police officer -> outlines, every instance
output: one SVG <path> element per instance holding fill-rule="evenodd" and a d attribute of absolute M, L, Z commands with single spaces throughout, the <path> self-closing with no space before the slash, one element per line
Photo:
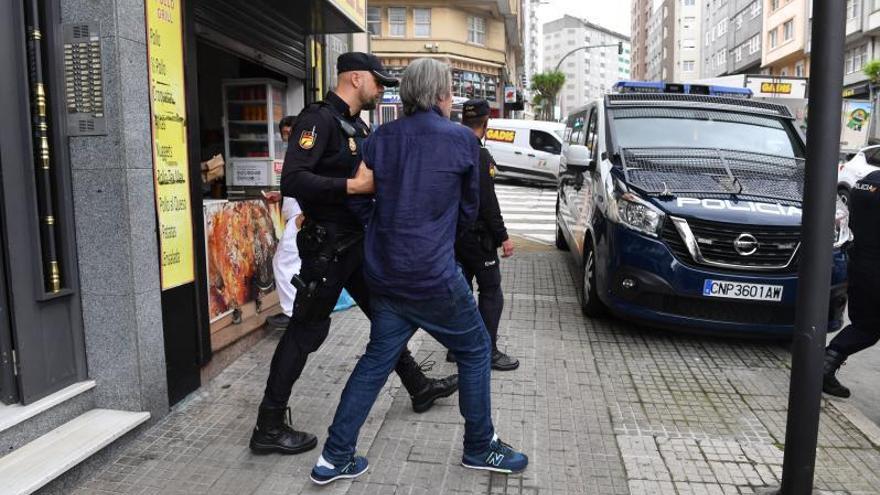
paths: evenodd
<path fill-rule="evenodd" d="M 838 370 L 848 357 L 877 343 L 880 338 L 880 170 L 869 174 L 855 185 L 851 191 L 849 204 L 850 214 L 850 225 L 854 238 L 853 242 L 848 252 L 848 310 L 851 323 L 836 336 L 826 348 L 824 364 L 823 391 L 830 395 L 847 398 L 851 395 L 850 390 L 839 382 L 836 376 Z"/>
<path fill-rule="evenodd" d="M 291 320 L 273 355 L 268 380 L 250 443 L 250 449 L 256 453 L 296 454 L 315 448 L 318 439 L 312 434 L 295 430 L 283 420 L 293 383 L 299 378 L 309 354 L 318 349 L 328 335 L 331 313 L 343 288 L 347 289 L 366 315 L 371 316 L 370 299 L 362 273 L 364 225 L 348 206 L 348 198 L 373 193 L 372 173 L 360 162 L 360 144 L 370 129 L 358 116 L 361 111 L 374 109 L 386 86 L 396 86 L 399 82 L 387 74 L 378 59 L 370 54 L 351 52 L 340 55 L 337 61 L 338 83 L 322 102 L 310 105 L 299 116 L 291 134 L 282 173 L 281 188 L 283 195 L 297 198 L 306 219 L 296 239 L 302 261 L 301 272 L 293 279 L 297 289 Z M 403 350 L 395 369 L 411 398 L 415 412 L 427 411 L 436 399 L 449 396 L 457 390 L 457 374 L 441 380 L 428 380 L 408 350 Z"/>
<path fill-rule="evenodd" d="M 497 334 L 503 307 L 503 294 L 501 290 L 501 276 L 497 249 L 501 246 L 504 258 L 513 256 L 513 245 L 507 234 L 494 187 L 495 162 L 489 151 L 481 143 L 488 129 L 489 107 L 487 100 L 471 99 L 464 103 L 462 111 L 462 124 L 470 128 L 474 133 L 475 139 L 481 144 L 480 157 L 480 180 L 479 213 L 475 227 L 461 236 L 457 241 L 455 246 L 456 256 L 466 278 L 472 284 L 475 277 L 478 285 L 478 304 L 480 313 L 491 338 L 492 346 L 491 367 L 496 370 L 503 371 L 515 370 L 519 365 L 518 361 L 497 349 Z M 447 361 L 454 362 L 454 356 L 448 352 Z"/>

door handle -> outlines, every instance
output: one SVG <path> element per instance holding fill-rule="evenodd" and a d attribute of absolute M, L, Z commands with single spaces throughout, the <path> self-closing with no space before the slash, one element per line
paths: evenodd
<path fill-rule="evenodd" d="M 518 151 L 514 151 L 514 154 L 518 155 L 522 155 L 522 152 Z"/>
<path fill-rule="evenodd" d="M 535 155 L 530 153 L 526 155 L 529 157 L 535 158 L 537 156 Z"/>

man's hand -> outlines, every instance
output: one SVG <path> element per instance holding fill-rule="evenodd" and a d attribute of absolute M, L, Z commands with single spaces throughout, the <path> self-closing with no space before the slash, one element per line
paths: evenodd
<path fill-rule="evenodd" d="M 301 229 L 303 224 L 305 220 L 305 217 L 303 213 L 299 213 L 294 219 L 294 224 L 297 230 Z"/>
<path fill-rule="evenodd" d="M 366 194 L 371 194 L 375 192 L 375 187 L 373 177 L 373 173 L 362 160 L 354 177 L 355 178 L 348 179 L 346 184 L 347 194 L 351 195 Z"/>
<path fill-rule="evenodd" d="M 267 202 L 272 203 L 280 202 L 282 200 L 282 196 L 280 192 L 276 191 L 272 191 L 268 192 L 264 191 L 261 191 L 263 197 L 265 198 Z"/>
<path fill-rule="evenodd" d="M 514 246 L 511 240 L 509 239 L 502 242 L 502 258 L 508 258 L 514 255 Z"/>

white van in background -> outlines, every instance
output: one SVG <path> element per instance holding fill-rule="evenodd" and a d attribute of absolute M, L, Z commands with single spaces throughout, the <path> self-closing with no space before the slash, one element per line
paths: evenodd
<path fill-rule="evenodd" d="M 560 123 L 530 120 L 490 119 L 485 144 L 496 161 L 496 177 L 521 179 L 549 183 L 555 186 L 557 183 L 562 142 L 565 125 Z"/>

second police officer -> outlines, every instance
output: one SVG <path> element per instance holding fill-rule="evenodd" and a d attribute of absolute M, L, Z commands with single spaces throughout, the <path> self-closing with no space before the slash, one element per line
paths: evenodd
<path fill-rule="evenodd" d="M 473 229 L 463 234 L 457 241 L 455 247 L 456 255 L 466 279 L 471 283 L 476 279 L 478 290 L 478 307 L 490 336 L 492 346 L 491 365 L 493 369 L 501 371 L 515 370 L 519 365 L 518 360 L 507 355 L 497 348 L 498 330 L 504 302 L 501 287 L 501 275 L 497 250 L 500 247 L 505 258 L 513 255 L 513 243 L 509 238 L 504 224 L 494 186 L 495 162 L 491 154 L 482 144 L 488 128 L 489 106 L 487 100 L 471 99 L 464 103 L 462 111 L 462 124 L 471 129 L 476 140 L 481 143 L 479 173 L 479 210 L 477 222 Z M 454 356 L 448 352 L 446 361 L 454 361 Z"/>
<path fill-rule="evenodd" d="M 358 117 L 361 111 L 375 108 L 386 86 L 396 86 L 399 82 L 387 74 L 375 55 L 349 51 L 337 59 L 338 84 L 322 102 L 310 105 L 299 116 L 292 132 L 282 171 L 281 187 L 282 195 L 297 198 L 306 220 L 296 238 L 303 266 L 294 281 L 297 290 L 291 319 L 273 355 L 266 387 L 250 443 L 251 450 L 257 453 L 297 454 L 314 448 L 318 443 L 314 434 L 294 430 L 284 419 L 292 387 L 303 371 L 309 354 L 317 350 L 327 337 L 330 325 L 330 316 L 343 288 L 347 289 L 366 316 L 371 316 L 369 293 L 362 274 L 364 225 L 349 207 L 349 198 L 373 193 L 372 173 L 360 163 L 360 142 L 369 135 L 369 127 Z M 412 400 L 413 409 L 417 412 L 427 411 L 436 399 L 449 396 L 457 390 L 457 375 L 438 380 L 427 378 L 406 348 L 399 359 L 395 369 Z"/>
<path fill-rule="evenodd" d="M 850 218 L 849 224 L 853 235 L 853 242 L 848 251 L 848 312 L 851 323 L 832 339 L 826 350 L 824 364 L 823 391 L 830 395 L 846 398 L 851 395 L 850 390 L 838 381 L 836 374 L 849 356 L 875 345 L 880 339 L 880 230 L 877 223 L 880 218 L 880 171 L 874 171 L 859 181 L 852 189 L 849 202 Z"/>

